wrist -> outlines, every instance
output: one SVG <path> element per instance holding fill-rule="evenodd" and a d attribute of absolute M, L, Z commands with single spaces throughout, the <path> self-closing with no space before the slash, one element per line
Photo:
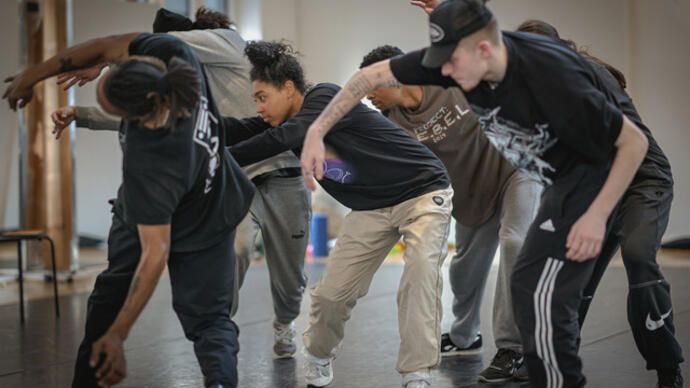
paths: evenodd
<path fill-rule="evenodd" d="M 115 336 L 121 340 L 123 342 L 127 339 L 129 331 L 129 328 L 126 328 L 122 326 L 124 325 L 119 325 L 115 322 L 108 330 L 108 334 Z"/>

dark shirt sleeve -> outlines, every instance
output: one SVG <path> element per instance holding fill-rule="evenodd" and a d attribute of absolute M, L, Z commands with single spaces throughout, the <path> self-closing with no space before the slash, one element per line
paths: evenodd
<path fill-rule="evenodd" d="M 621 111 L 611 103 L 601 91 L 597 89 L 594 76 L 584 60 L 570 60 L 566 58 L 549 64 L 545 61 L 535 61 L 528 71 L 531 80 L 528 84 L 549 124 L 561 142 L 589 160 L 596 163 L 608 160 L 615 151 L 615 143 L 621 131 L 623 116 Z M 558 69 L 553 68 L 553 63 L 557 63 Z"/>
<path fill-rule="evenodd" d="M 247 140 L 238 143 L 228 148 L 235 160 L 242 166 L 258 162 L 287 150 L 292 150 L 299 155 L 304 138 L 309 127 L 323 110 L 331 99 L 337 90 L 317 87 L 312 92 L 308 93 L 299 112 L 293 117 L 276 127 L 270 128 Z"/>
<path fill-rule="evenodd" d="M 160 59 L 167 64 L 172 57 L 178 57 L 198 66 L 198 61 L 191 48 L 179 38 L 168 34 L 160 34 L 142 33 L 130 42 L 129 51 L 129 55 L 139 55 L 152 56 Z"/>
<path fill-rule="evenodd" d="M 256 135 L 261 133 L 270 127 L 270 124 L 266 123 L 260 116 L 242 119 L 238 119 L 228 116 L 222 117 L 222 122 L 225 133 L 225 146 L 231 146 L 248 139 Z"/>
<path fill-rule="evenodd" d="M 446 77 L 441 74 L 441 68 L 427 68 L 422 65 L 422 59 L 427 49 L 420 49 L 422 50 L 413 51 L 406 54 L 395 57 L 390 60 L 390 65 L 394 76 L 400 83 L 408 85 L 434 85 L 448 87 L 460 87 L 451 77 Z"/>
<path fill-rule="evenodd" d="M 125 216 L 128 222 L 136 224 L 158 225 L 163 224 L 171 224 L 173 214 L 184 196 L 189 191 L 187 177 L 191 163 L 188 153 L 180 152 L 181 148 L 173 147 L 166 149 L 152 141 L 151 137 L 164 135 L 142 128 L 130 128 L 127 133 L 127 152 L 124 156 L 123 163 L 123 185 L 125 201 Z"/>

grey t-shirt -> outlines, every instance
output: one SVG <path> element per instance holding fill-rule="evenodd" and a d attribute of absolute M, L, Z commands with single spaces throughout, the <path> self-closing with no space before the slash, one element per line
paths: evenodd
<path fill-rule="evenodd" d="M 207 80 L 221 115 L 242 118 L 256 115 L 255 105 L 251 96 L 252 89 L 249 74 L 251 66 L 248 60 L 244 55 L 245 41 L 234 29 L 213 29 L 211 30 L 198 30 L 169 32 L 169 34 L 178 37 L 190 46 L 201 63 L 207 76 Z M 265 160 L 243 168 L 246 174 L 251 178 L 264 173 L 284 168 L 300 168 L 299 160 L 291 152 L 287 151 Z"/>
<path fill-rule="evenodd" d="M 421 105 L 415 110 L 398 107 L 386 112 L 388 118 L 405 130 L 408 134 L 428 147 L 443 163 L 448 171 L 454 191 L 453 202 L 453 217 L 464 226 L 475 226 L 484 222 L 495 213 L 502 190 L 509 177 L 516 171 L 489 142 L 481 129 L 464 96 L 459 88 L 445 88 L 433 86 L 422 86 L 423 95 Z"/>

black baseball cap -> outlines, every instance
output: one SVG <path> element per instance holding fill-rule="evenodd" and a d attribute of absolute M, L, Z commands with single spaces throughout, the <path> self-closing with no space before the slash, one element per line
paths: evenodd
<path fill-rule="evenodd" d="M 192 29 L 193 22 L 185 16 L 168 10 L 164 8 L 160 8 L 157 12 L 153 24 L 153 33 L 166 33 L 172 31 L 187 31 Z"/>
<path fill-rule="evenodd" d="M 446 0 L 438 5 L 429 16 L 429 24 L 431 45 L 427 50 L 422 61 L 423 66 L 431 68 L 438 68 L 448 61 L 460 40 L 486 26 L 491 20 L 493 16 L 482 0 Z"/>

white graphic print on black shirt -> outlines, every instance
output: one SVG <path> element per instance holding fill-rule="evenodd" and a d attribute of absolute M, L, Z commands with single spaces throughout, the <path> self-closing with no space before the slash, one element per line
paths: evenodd
<path fill-rule="evenodd" d="M 533 128 L 523 128 L 516 123 L 498 116 L 501 106 L 493 109 L 485 109 L 472 104 L 473 110 L 484 132 L 490 141 L 512 165 L 519 169 L 529 176 L 539 180 L 546 185 L 550 185 L 553 181 L 546 175 L 555 171 L 554 167 L 542 158 L 543 154 L 559 140 L 547 130 L 549 124 L 535 124 Z"/>
<path fill-rule="evenodd" d="M 208 101 L 205 96 L 201 96 L 200 104 L 194 134 L 194 142 L 204 147 L 209 154 L 208 169 L 208 174 L 206 178 L 206 184 L 204 189 L 204 193 L 210 192 L 212 188 L 212 182 L 219 164 L 219 157 L 218 152 L 219 144 L 219 140 L 218 136 L 212 136 L 211 127 L 211 120 L 214 124 L 218 124 L 218 120 L 208 109 Z"/>

